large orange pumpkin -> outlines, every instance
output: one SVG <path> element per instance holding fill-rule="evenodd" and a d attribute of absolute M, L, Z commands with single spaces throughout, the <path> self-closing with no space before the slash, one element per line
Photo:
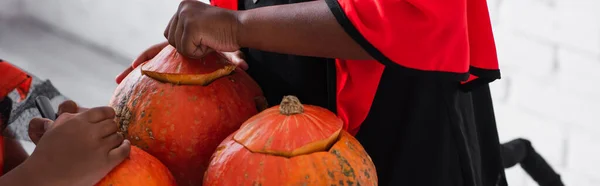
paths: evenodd
<path fill-rule="evenodd" d="M 178 185 L 201 185 L 203 176 L 212 154 L 220 142 L 237 129 L 246 120 L 266 107 L 266 103 L 260 88 L 254 80 L 242 70 L 237 68 L 219 54 L 214 52 L 201 59 L 191 59 L 183 57 L 171 46 L 167 46 L 155 57 L 134 70 L 119 84 L 109 104 L 117 111 L 117 121 L 124 136 L 136 145 L 157 158 L 167 166 L 177 180 Z"/>
<path fill-rule="evenodd" d="M 231 135 L 222 142 L 213 156 L 211 162 L 204 179 L 204 186 L 254 185 L 271 186 L 304 185 L 357 185 L 372 186 L 377 185 L 377 176 L 375 168 L 369 156 L 357 140 L 348 133 L 342 130 L 342 121 L 329 111 L 320 107 L 300 104 L 297 98 L 292 96 L 286 96 L 278 107 L 272 107 L 254 116 L 245 122 L 238 131 Z"/>
<path fill-rule="evenodd" d="M 175 180 L 167 168 L 159 160 L 135 146 L 131 146 L 131 149 L 129 157 L 116 167 L 106 176 L 95 185 L 97 186 L 176 186 Z"/>

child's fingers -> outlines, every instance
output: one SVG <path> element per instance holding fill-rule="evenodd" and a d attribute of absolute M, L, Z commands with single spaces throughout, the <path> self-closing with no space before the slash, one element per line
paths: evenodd
<path fill-rule="evenodd" d="M 169 36 L 169 32 L 172 26 L 172 24 L 177 24 L 177 22 L 174 22 L 175 18 L 178 16 L 178 12 L 176 12 L 172 17 L 169 22 L 163 34 L 165 38 L 167 38 L 168 40 Z"/>
<path fill-rule="evenodd" d="M 106 149 L 109 150 L 116 148 L 122 144 L 124 140 L 124 138 L 121 134 L 117 133 L 114 133 L 102 139 Z"/>
<path fill-rule="evenodd" d="M 89 108 L 83 107 L 78 107 L 78 113 L 84 112 L 89 110 Z"/>
<path fill-rule="evenodd" d="M 108 155 L 109 163 L 110 163 L 112 167 L 116 166 L 122 162 L 127 156 L 128 158 L 131 149 L 130 142 L 127 140 L 123 140 L 121 144 L 118 147 L 113 149 L 109 151 Z"/>
<path fill-rule="evenodd" d="M 220 52 L 224 57 L 237 66 L 244 70 L 246 70 L 248 69 L 248 65 L 244 59 L 243 53 L 239 50 L 235 52 Z"/>
<path fill-rule="evenodd" d="M 116 123 L 113 119 L 107 119 L 105 120 L 95 124 L 94 126 L 96 131 L 99 132 L 98 134 L 100 138 L 104 138 L 111 135 L 116 133 L 118 131 L 118 127 Z"/>
<path fill-rule="evenodd" d="M 174 46 L 176 48 L 181 46 L 177 46 L 177 42 L 175 36 L 177 27 L 179 26 L 178 21 L 179 23 L 179 17 L 178 13 L 176 13 L 170 25 L 169 32 L 168 30 L 168 35 L 167 39 L 170 45 Z"/>
<path fill-rule="evenodd" d="M 75 102 L 71 100 L 67 100 L 60 104 L 58 108 L 58 115 L 60 115 L 64 113 L 78 113 L 78 106 Z"/>
<path fill-rule="evenodd" d="M 183 44 L 182 43 L 182 36 L 184 29 L 184 19 L 180 18 L 178 21 L 177 26 L 176 26 L 174 34 L 173 33 L 175 44 L 180 47 L 178 49 L 182 48 Z M 179 52 L 181 53 L 180 50 Z"/>
<path fill-rule="evenodd" d="M 125 77 L 132 71 L 133 71 L 133 67 L 129 66 L 131 67 L 129 67 L 124 71 L 120 74 L 116 76 L 116 83 L 119 84 L 120 84 Z"/>
<path fill-rule="evenodd" d="M 167 41 L 165 41 L 160 43 L 159 43 L 152 46 L 145 51 L 137 58 L 133 61 L 130 72 L 134 69 L 136 68 L 144 62 L 145 62 L 152 59 L 153 58 L 169 44 Z M 123 78 L 128 74 L 127 72 Z"/>
<path fill-rule="evenodd" d="M 120 84 L 124 78 L 136 68 L 144 62 L 145 62 L 155 57 L 161 50 L 169 44 L 165 41 L 154 45 L 150 47 L 135 59 L 132 63 L 133 64 L 115 78 L 117 79 L 116 80 L 117 84 Z"/>
<path fill-rule="evenodd" d="M 115 115 L 116 115 L 114 109 L 111 107 L 103 106 L 105 107 L 98 107 L 92 108 L 84 112 L 79 115 L 78 116 L 87 121 L 92 123 L 96 123 L 109 119 L 114 119 Z"/>
<path fill-rule="evenodd" d="M 30 138 L 34 144 L 37 144 L 46 131 L 51 127 L 53 123 L 52 120 L 47 119 L 43 118 L 34 118 L 30 121 L 29 125 L 28 132 Z"/>
<path fill-rule="evenodd" d="M 182 35 L 182 45 L 184 46 L 177 46 L 178 52 L 179 52 L 185 56 L 190 58 L 194 58 L 196 59 L 204 57 L 207 54 L 215 50 L 206 46 L 201 43 L 202 41 L 201 39 L 197 40 L 194 39 L 196 39 L 189 29 L 185 29 Z"/>

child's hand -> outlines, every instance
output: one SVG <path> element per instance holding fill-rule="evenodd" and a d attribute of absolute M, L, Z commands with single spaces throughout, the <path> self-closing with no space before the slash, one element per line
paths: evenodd
<path fill-rule="evenodd" d="M 220 52 L 221 55 L 237 66 L 244 70 L 247 70 L 249 67 L 244 58 L 243 52 L 242 52 L 238 50 L 234 52 Z"/>
<path fill-rule="evenodd" d="M 55 122 L 47 124 L 49 128 L 41 138 L 37 144 L 37 146 L 33 153 L 26 163 L 37 169 L 36 179 L 48 180 L 48 183 L 56 183 L 56 185 L 93 185 L 100 180 L 125 158 L 129 155 L 130 147 L 129 141 L 124 140 L 123 136 L 117 133 L 117 125 L 114 120 L 115 114 L 114 110 L 109 107 L 97 107 L 77 114 L 65 113 L 61 114 Z"/>
<path fill-rule="evenodd" d="M 49 130 L 53 125 L 52 121 L 48 119 L 44 118 L 35 118 L 30 121 L 28 130 L 29 136 L 33 143 L 37 144 L 39 140 L 47 130 Z M 57 114 L 60 115 L 64 113 L 76 113 L 83 112 L 89 110 L 88 108 L 80 107 L 73 101 L 71 100 L 67 100 L 59 105 Z"/>
<path fill-rule="evenodd" d="M 239 24 L 239 20 L 237 14 L 233 11 L 228 10 L 221 8 L 208 5 L 200 1 L 192 0 L 182 0 L 178 9 L 165 30 L 164 35 L 168 40 L 169 44 L 177 48 L 178 52 L 188 57 L 197 58 L 202 57 L 213 50 L 225 52 L 233 52 L 240 49 L 237 36 Z"/>

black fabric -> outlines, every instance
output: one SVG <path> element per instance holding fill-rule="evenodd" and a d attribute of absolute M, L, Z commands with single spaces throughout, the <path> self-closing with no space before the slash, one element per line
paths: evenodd
<path fill-rule="evenodd" d="M 494 70 L 478 68 L 473 66 L 470 66 L 469 73 L 476 76 L 479 78 L 472 80 L 461 85 L 460 88 L 464 91 L 470 91 L 479 87 L 487 85 L 492 82 L 496 80 L 501 78 L 501 75 L 499 70 Z"/>
<path fill-rule="evenodd" d="M 472 185 L 461 168 L 462 161 L 459 150 L 459 144 L 464 144 L 462 137 L 454 132 L 457 124 L 462 123 L 460 114 L 457 110 L 459 97 L 456 85 L 447 81 L 442 81 L 435 78 L 425 78 L 410 76 L 404 76 L 395 72 L 390 68 L 385 68 L 374 102 L 368 115 L 356 137 L 372 158 L 378 172 L 379 185 L 384 186 L 414 185 L 439 186 L 459 186 Z"/>
<path fill-rule="evenodd" d="M 531 149 L 530 143 L 521 139 L 516 139 L 509 142 L 502 144 L 502 152 L 503 164 L 504 168 L 510 168 L 514 166 L 523 160 L 526 156 L 528 153 L 530 147 Z"/>
<path fill-rule="evenodd" d="M 559 174 L 555 172 L 549 164 L 545 160 L 541 155 L 537 153 L 531 144 L 531 142 L 525 139 L 521 139 L 519 138 L 506 143 L 502 145 L 502 156 L 504 160 L 504 167 L 509 168 L 519 163 L 524 170 L 541 186 L 564 186 L 564 185 Z"/>
<path fill-rule="evenodd" d="M 369 114 L 356 136 L 372 158 L 378 170 L 379 183 L 384 186 L 407 185 L 450 186 L 456 185 L 465 186 L 485 186 L 506 185 L 500 154 L 500 147 L 497 135 L 489 88 L 485 86 L 471 92 L 465 92 L 460 90 L 457 82 L 431 77 L 405 76 L 391 68 L 386 68 L 383 75 L 374 101 Z"/>
<path fill-rule="evenodd" d="M 317 105 L 328 109 L 335 112 L 336 108 L 336 101 L 335 97 L 336 93 L 335 70 L 335 60 L 331 59 L 291 55 L 268 52 L 247 48 L 242 49 L 249 67 L 248 72 L 261 87 L 270 105 L 277 105 L 285 95 L 295 95 L 305 104 Z M 283 4 L 288 4 L 302 2 L 307 2 L 303 0 L 258 0 L 256 4 L 251 0 L 244 0 L 239 2 L 238 6 L 240 10 L 246 10 L 260 7 Z"/>
<path fill-rule="evenodd" d="M 474 66 L 470 66 L 469 73 L 479 77 L 481 77 L 493 79 L 499 79 L 501 78 L 501 74 L 499 70 L 494 70 L 479 68 Z"/>
<path fill-rule="evenodd" d="M 8 97 L 0 97 L 0 99 L 3 99 L 0 102 L 0 132 L 5 130 L 4 129 L 7 127 L 12 108 L 13 101 Z"/>
<path fill-rule="evenodd" d="M 503 186 L 507 185 L 503 167 L 503 163 L 501 155 L 501 147 L 499 141 L 494 109 L 490 89 L 488 84 L 483 84 L 467 93 L 471 95 L 472 107 L 473 107 L 472 111 L 474 119 L 474 125 L 470 127 L 477 128 L 476 133 L 478 144 L 474 143 L 473 146 L 477 146 L 481 149 L 474 155 L 481 157 L 480 162 L 480 166 L 476 167 L 476 171 L 481 171 L 482 183 L 484 186 L 491 185 L 496 185 Z"/>

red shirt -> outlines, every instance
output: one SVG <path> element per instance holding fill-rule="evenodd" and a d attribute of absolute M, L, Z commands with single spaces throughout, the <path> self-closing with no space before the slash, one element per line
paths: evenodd
<path fill-rule="evenodd" d="M 473 82 L 478 79 L 484 79 L 489 82 L 500 77 L 496 52 L 486 0 L 326 0 L 329 7 L 336 18 L 346 31 L 352 37 L 376 59 L 371 61 L 343 60 L 337 59 L 337 108 L 338 116 L 344 121 L 346 130 L 353 134 L 357 133 L 361 124 L 367 116 L 376 92 L 383 70 L 391 65 L 397 65 L 410 71 L 425 74 L 456 74 L 456 81 Z M 210 4 L 230 9 L 237 9 L 237 0 L 212 0 Z M 459 77 L 467 77 L 468 72 L 472 75 L 468 79 Z"/>

